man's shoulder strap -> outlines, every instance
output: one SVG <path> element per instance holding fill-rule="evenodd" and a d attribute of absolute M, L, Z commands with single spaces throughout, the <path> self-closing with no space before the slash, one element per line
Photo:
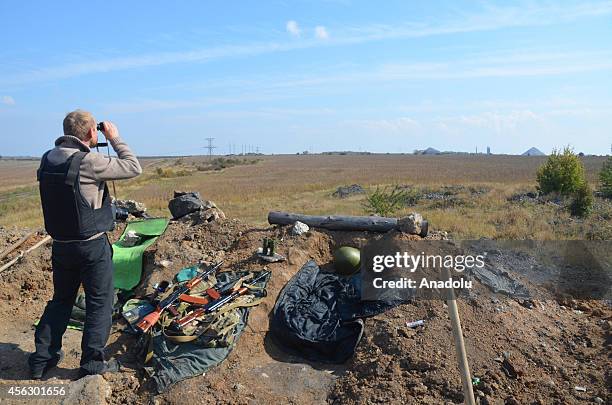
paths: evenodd
<path fill-rule="evenodd" d="M 69 169 L 67 173 L 65 183 L 70 186 L 74 186 L 74 185 L 79 173 L 81 163 L 83 159 L 89 152 L 79 151 L 70 156 L 70 164 Z"/>
<path fill-rule="evenodd" d="M 41 172 L 43 169 L 45 165 L 47 156 L 51 150 L 48 150 L 48 151 L 44 153 L 41 159 L 39 167 L 37 170 L 37 181 L 40 181 Z"/>

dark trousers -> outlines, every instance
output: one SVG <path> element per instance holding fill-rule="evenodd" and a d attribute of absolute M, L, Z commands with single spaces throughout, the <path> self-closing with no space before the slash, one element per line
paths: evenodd
<path fill-rule="evenodd" d="M 57 357 L 62 345 L 62 337 L 66 330 L 80 285 L 83 284 L 86 300 L 86 315 L 81 346 L 82 352 L 80 374 L 96 374 L 102 371 L 104 356 L 104 348 L 110 335 L 114 291 L 113 283 L 112 249 L 106 235 L 93 240 L 73 242 L 54 242 L 52 248 L 52 262 L 54 293 L 52 300 L 48 302 L 35 333 L 35 341 L 36 351 L 29 357 L 29 365 L 32 370 L 44 368 L 47 362 Z"/>

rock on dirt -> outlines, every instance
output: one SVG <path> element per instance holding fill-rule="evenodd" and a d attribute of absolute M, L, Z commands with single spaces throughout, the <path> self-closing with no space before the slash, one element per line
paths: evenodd
<path fill-rule="evenodd" d="M 293 226 L 291 232 L 294 235 L 298 236 L 303 234 L 309 231 L 309 229 L 310 229 L 308 225 L 302 222 L 298 221 L 296 221 Z"/>
<path fill-rule="evenodd" d="M 219 209 L 213 206 L 212 207 L 204 210 L 199 210 L 190 214 L 183 216 L 180 221 L 188 223 L 192 225 L 198 225 L 212 222 L 227 218 L 226 217 L 225 214 Z M 205 202 L 212 203 L 207 201 Z"/>
<path fill-rule="evenodd" d="M 168 206 L 174 219 L 180 219 L 181 221 L 195 225 L 221 220 L 226 218 L 225 214 L 218 208 L 214 202 L 206 200 L 202 200 L 199 192 L 190 192 L 174 191 L 174 198 L 170 201 Z"/>
<path fill-rule="evenodd" d="M 407 216 L 399 219 L 398 222 L 398 227 L 401 232 L 417 235 L 421 235 L 424 238 L 427 234 L 427 223 L 419 213 L 412 213 Z"/>
<path fill-rule="evenodd" d="M 132 200 L 113 200 L 116 207 L 126 210 L 127 212 L 135 217 L 143 217 L 146 213 L 147 208 L 143 203 Z"/>
<path fill-rule="evenodd" d="M 362 186 L 361 186 L 357 184 L 352 184 L 354 185 L 346 186 L 342 186 L 338 187 L 336 191 L 331 195 L 338 198 L 345 198 L 358 194 L 365 194 L 365 191 Z"/>
<path fill-rule="evenodd" d="M 100 375 L 93 375 L 84 377 L 69 384 L 67 390 L 67 394 L 61 402 L 62 405 L 108 405 L 108 398 L 112 391 L 110 386 L 106 380 Z"/>
<path fill-rule="evenodd" d="M 198 192 L 190 192 L 174 191 L 174 197 L 169 203 L 168 207 L 174 219 L 178 219 L 188 214 L 204 209 L 204 205 L 200 195 Z"/>

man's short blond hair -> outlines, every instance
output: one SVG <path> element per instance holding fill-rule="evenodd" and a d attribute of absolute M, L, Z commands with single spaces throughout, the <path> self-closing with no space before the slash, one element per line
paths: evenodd
<path fill-rule="evenodd" d="M 75 111 L 68 113 L 64 119 L 63 124 L 64 135 L 71 135 L 83 140 L 87 140 L 89 130 L 96 127 L 96 121 L 92 114 L 86 111 L 80 110 L 75 110 Z"/>

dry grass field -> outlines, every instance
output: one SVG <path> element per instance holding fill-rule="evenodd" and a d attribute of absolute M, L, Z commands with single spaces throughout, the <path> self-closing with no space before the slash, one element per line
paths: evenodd
<path fill-rule="evenodd" d="M 153 215 L 168 215 L 167 204 L 174 190 L 198 190 L 203 198 L 213 200 L 229 216 L 257 225 L 266 223 L 267 213 L 272 209 L 314 214 L 364 214 L 364 194 L 342 199 L 331 196 L 333 192 L 340 185 L 359 184 L 370 192 L 378 186 L 409 185 L 423 194 L 446 193 L 448 198 L 423 198 L 414 205 L 403 208 L 397 215 L 413 211 L 421 212 L 436 229 L 448 231 L 455 237 L 528 238 L 545 239 L 594 237 L 607 239 L 612 211 L 609 201 L 596 198 L 594 213 L 585 220 L 573 218 L 558 204 L 527 201 L 508 201 L 513 195 L 535 190 L 535 171 L 546 159 L 539 157 L 463 155 L 418 156 L 408 155 L 285 155 L 242 158 L 220 170 L 210 170 L 206 157 L 143 159 L 144 174 L 138 178 L 116 183 L 118 197 L 134 199 L 145 203 Z M 35 178 L 36 161 L 0 161 L 0 226 L 36 227 L 42 224 Z M 597 190 L 597 174 L 605 159 L 601 157 L 583 157 L 590 184 Z"/>

